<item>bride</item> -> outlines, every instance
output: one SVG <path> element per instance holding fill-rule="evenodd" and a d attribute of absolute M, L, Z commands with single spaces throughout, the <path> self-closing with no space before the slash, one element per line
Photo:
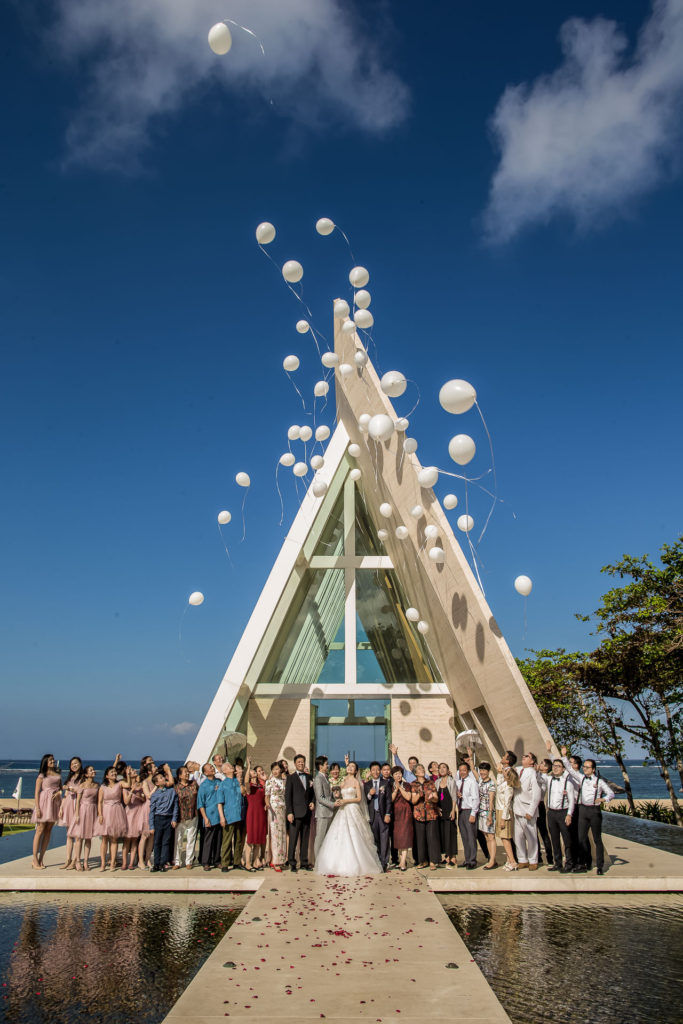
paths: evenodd
<path fill-rule="evenodd" d="M 383 873 L 376 850 L 364 796 L 364 790 L 358 778 L 358 765 L 350 760 L 341 791 L 342 801 L 337 810 L 316 859 L 315 872 L 323 875 L 354 876 Z"/>

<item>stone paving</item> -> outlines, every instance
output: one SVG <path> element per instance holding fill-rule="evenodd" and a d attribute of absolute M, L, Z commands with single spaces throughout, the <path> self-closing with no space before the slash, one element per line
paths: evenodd
<path fill-rule="evenodd" d="M 216 1024 L 227 1017 L 236 1022 L 292 1024 L 297 1021 L 400 1021 L 404 1024 L 469 1021 L 473 1024 L 509 1024 L 509 1019 L 420 872 L 345 879 L 301 872 L 269 876 L 169 1013 L 163 1024 Z"/>

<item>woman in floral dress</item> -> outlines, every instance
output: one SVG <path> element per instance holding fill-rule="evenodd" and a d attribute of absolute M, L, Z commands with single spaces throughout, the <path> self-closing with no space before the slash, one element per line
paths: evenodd
<path fill-rule="evenodd" d="M 282 769 L 279 762 L 272 762 L 271 767 L 271 774 L 265 784 L 265 802 L 268 814 L 268 825 L 271 853 L 271 866 L 280 873 L 287 858 L 287 836 L 285 816 L 285 781 L 282 777 Z"/>

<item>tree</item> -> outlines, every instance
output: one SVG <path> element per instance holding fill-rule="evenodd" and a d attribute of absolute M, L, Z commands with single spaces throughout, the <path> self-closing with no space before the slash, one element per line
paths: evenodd
<path fill-rule="evenodd" d="M 646 555 L 640 557 L 624 556 L 620 562 L 603 567 L 602 572 L 631 581 L 607 592 L 593 616 L 577 616 L 583 621 L 595 621 L 595 634 L 602 637 L 600 645 L 586 659 L 585 684 L 604 700 L 619 700 L 625 704 L 616 726 L 634 736 L 660 764 L 677 823 L 683 825 L 683 818 L 671 777 L 669 762 L 675 762 L 683 785 L 683 536 L 672 545 L 663 545 L 660 566 L 654 565 Z"/>
<path fill-rule="evenodd" d="M 620 768 L 624 781 L 624 787 L 631 812 L 636 810 L 628 771 L 624 758 L 624 739 L 618 732 L 619 712 L 599 694 L 591 691 L 586 682 L 586 655 L 580 652 L 568 653 L 563 649 L 532 651 L 533 659 L 518 660 L 518 664 L 540 711 L 558 746 L 564 746 L 573 749 L 585 741 L 595 753 L 614 757 Z"/>

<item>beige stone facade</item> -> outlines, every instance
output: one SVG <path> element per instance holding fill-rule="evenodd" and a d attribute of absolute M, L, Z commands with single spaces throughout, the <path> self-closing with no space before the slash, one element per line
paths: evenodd
<path fill-rule="evenodd" d="M 289 698 L 253 698 L 249 701 L 247 735 L 248 753 L 254 763 L 259 763 L 268 768 L 271 762 L 284 757 L 291 762 L 296 753 L 302 753 L 309 757 L 311 744 L 310 707 L 310 700 L 306 698 L 298 700 Z"/>
<path fill-rule="evenodd" d="M 454 770 L 456 758 L 455 746 L 454 709 L 452 698 L 446 696 L 424 697 L 412 697 L 392 698 L 391 705 L 391 740 L 398 748 L 402 762 L 407 763 L 407 758 L 414 755 L 426 766 L 431 760 L 446 761 Z"/>

